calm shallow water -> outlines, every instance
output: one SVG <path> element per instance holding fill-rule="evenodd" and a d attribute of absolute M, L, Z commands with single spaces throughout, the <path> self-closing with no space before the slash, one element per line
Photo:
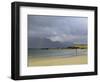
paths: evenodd
<path fill-rule="evenodd" d="M 87 55 L 87 49 L 48 49 L 50 50 L 42 49 L 44 50 L 38 49 L 28 49 L 28 56 L 35 57 L 50 57 L 55 56 L 59 57 L 57 56 L 62 57 L 66 57 L 80 55 Z"/>

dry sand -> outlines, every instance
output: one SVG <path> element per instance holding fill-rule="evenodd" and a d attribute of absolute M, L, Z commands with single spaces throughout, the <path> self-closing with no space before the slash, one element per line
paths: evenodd
<path fill-rule="evenodd" d="M 67 65 L 80 64 L 87 64 L 88 62 L 88 60 L 87 55 L 82 55 L 80 56 L 66 57 L 50 57 L 40 58 L 36 58 L 28 57 L 28 66 L 48 66 L 61 65 Z"/>

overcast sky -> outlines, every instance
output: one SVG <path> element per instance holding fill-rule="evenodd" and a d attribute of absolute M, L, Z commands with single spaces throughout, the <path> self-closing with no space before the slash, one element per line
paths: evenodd
<path fill-rule="evenodd" d="M 86 44 L 87 42 L 87 30 L 88 18 L 86 17 L 73 17 L 69 16 L 71 17 L 67 16 L 51 16 L 35 15 L 28 15 L 28 42 L 32 41 L 34 42 L 33 40 L 36 38 L 43 39 L 47 39 L 53 42 L 62 42 L 60 43 L 66 42 L 70 42 L 77 43 Z M 29 43 L 30 45 L 32 44 L 30 43 Z"/>

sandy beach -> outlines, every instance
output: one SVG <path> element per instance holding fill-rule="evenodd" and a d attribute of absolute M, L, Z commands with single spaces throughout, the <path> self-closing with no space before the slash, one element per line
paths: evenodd
<path fill-rule="evenodd" d="M 80 55 L 82 56 L 78 56 L 66 57 L 52 57 L 38 58 L 28 57 L 28 66 L 48 66 L 61 65 L 67 65 L 80 64 L 87 64 L 88 62 L 88 60 L 87 55 Z"/>

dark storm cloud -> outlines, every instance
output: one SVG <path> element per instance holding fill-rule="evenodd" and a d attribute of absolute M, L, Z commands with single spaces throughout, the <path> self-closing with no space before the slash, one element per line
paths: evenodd
<path fill-rule="evenodd" d="M 38 38 L 40 39 L 38 40 L 47 39 L 53 42 L 57 42 L 56 41 L 64 43 L 62 42 L 67 42 L 82 43 L 86 43 L 87 41 L 87 28 L 88 18 L 86 17 L 75 17 L 59 16 L 44 16 L 32 15 L 28 15 L 28 39 L 29 45 L 33 45 L 32 41 L 33 42 L 36 43 L 34 42 L 35 40 L 33 39 Z M 48 43 L 47 40 L 46 42 Z"/>

